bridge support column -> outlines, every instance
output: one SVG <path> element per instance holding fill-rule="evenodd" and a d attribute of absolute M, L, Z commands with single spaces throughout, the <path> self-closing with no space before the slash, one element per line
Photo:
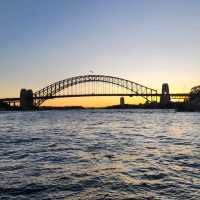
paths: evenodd
<path fill-rule="evenodd" d="M 162 106 L 166 106 L 170 104 L 171 102 L 170 94 L 169 91 L 169 87 L 168 83 L 164 83 L 162 86 L 162 95 L 160 99 L 160 103 Z"/>
<path fill-rule="evenodd" d="M 125 104 L 125 102 L 124 97 L 120 97 L 120 106 L 124 106 Z"/>
<path fill-rule="evenodd" d="M 20 106 L 22 110 L 32 110 L 33 108 L 33 94 L 32 90 L 21 89 L 20 96 Z"/>

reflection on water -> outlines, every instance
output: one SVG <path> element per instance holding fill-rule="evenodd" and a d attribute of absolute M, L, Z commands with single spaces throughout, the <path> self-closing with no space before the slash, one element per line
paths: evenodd
<path fill-rule="evenodd" d="M 75 110 L 71 111 L 15 112 L 0 112 L 0 199 L 70 199 L 74 200 L 81 199 L 161 199 L 165 200 L 174 199 L 200 199 L 200 193 L 200 113 L 175 113 L 174 111 L 128 110 L 87 110 L 79 111 Z"/>

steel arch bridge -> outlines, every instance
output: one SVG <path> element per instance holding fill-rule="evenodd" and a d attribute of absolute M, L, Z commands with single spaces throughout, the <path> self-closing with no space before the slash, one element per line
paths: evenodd
<path fill-rule="evenodd" d="M 111 76 L 101 75 L 86 75 L 82 76 L 78 76 L 69 78 L 56 82 L 45 87 L 44 88 L 37 91 L 33 94 L 34 104 L 34 106 L 39 107 L 45 100 L 49 99 L 67 97 L 72 97 L 95 96 L 138 96 L 143 97 L 146 101 L 150 102 L 154 102 L 157 101 L 157 90 L 153 89 L 137 83 L 121 78 Z M 83 90 L 83 84 L 88 84 L 86 83 L 90 83 L 93 90 L 86 92 L 86 86 Z M 67 88 L 68 91 L 66 95 L 58 94 L 59 93 Z M 104 91 L 100 90 L 98 86 L 100 82 L 102 85 L 103 83 Z M 74 90 L 70 90 L 71 87 L 75 87 L 75 89 Z M 119 88 L 124 90 L 122 91 L 124 92 L 120 92 Z"/>

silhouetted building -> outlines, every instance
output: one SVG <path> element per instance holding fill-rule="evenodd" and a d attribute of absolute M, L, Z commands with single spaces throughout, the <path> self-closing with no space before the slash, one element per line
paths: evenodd
<path fill-rule="evenodd" d="M 120 97 L 120 104 L 121 106 L 125 105 L 125 102 L 124 97 Z"/>
<path fill-rule="evenodd" d="M 20 96 L 20 106 L 22 110 L 29 110 L 33 109 L 33 94 L 32 90 L 21 89 Z"/>
<path fill-rule="evenodd" d="M 9 106 L 6 102 L 0 101 L 0 110 L 8 109 L 9 107 Z"/>
<path fill-rule="evenodd" d="M 160 99 L 160 104 L 164 106 L 167 105 L 169 105 L 171 101 L 169 90 L 169 86 L 168 83 L 164 83 L 162 86 L 162 95 Z"/>

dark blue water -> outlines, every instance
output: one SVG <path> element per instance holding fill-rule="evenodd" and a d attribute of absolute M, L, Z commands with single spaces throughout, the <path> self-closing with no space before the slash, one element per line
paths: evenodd
<path fill-rule="evenodd" d="M 200 200 L 200 113 L 175 113 L 174 111 L 128 110 L 85 110 L 81 111 L 76 110 L 72 111 L 54 111 L 32 112 L 0 112 L 0 199 L 14 199 L 18 200 L 37 199 L 42 200 L 53 199 L 88 200 L 107 199 L 152 199 L 173 200 L 175 199 Z"/>

